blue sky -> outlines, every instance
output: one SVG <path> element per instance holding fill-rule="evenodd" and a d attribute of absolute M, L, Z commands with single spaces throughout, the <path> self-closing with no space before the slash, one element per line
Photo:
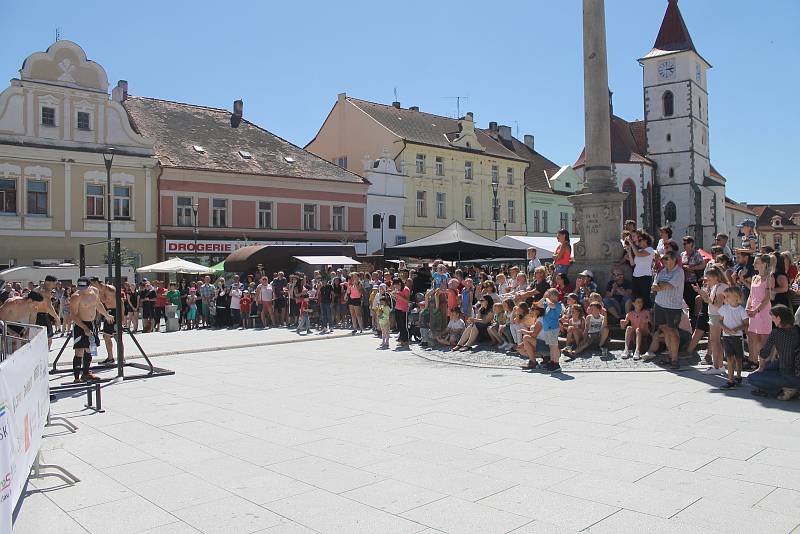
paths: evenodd
<path fill-rule="evenodd" d="M 558 163 L 573 164 L 583 146 L 581 0 L 523 0 L 494 3 L 475 0 L 450 1 L 408 0 L 401 2 L 357 1 L 259 2 L 161 1 L 139 0 L 135 2 L 0 0 L 0 76 L 16 77 L 23 58 L 50 45 L 59 26 L 62 38 L 77 42 L 106 69 L 110 80 L 128 79 L 131 93 L 230 109 L 233 99 L 243 98 L 245 117 L 303 147 L 314 136 L 339 92 L 374 101 L 391 103 L 395 87 L 403 107 L 418 105 L 423 111 L 455 116 L 455 102 L 445 96 L 469 96 L 460 110 L 473 112 L 480 127 L 492 120 L 510 125 L 521 134 L 534 133 L 538 150 Z M 800 1 L 682 0 L 679 4 L 698 51 L 714 66 L 709 75 L 710 143 L 712 162 L 728 179 L 728 196 L 747 202 L 799 202 L 797 167 L 792 163 L 800 136 L 796 131 L 800 116 L 796 93 L 800 80 L 796 63 Z M 643 117 L 641 69 L 635 60 L 650 50 L 667 4 L 666 0 L 607 0 L 606 5 L 610 84 L 614 94 L 615 113 L 629 120 Z"/>

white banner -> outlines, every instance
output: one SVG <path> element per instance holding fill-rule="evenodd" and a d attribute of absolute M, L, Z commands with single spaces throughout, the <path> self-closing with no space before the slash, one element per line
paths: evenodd
<path fill-rule="evenodd" d="M 21 495 L 32 466 L 39 450 L 49 408 L 48 349 L 46 331 L 41 328 L 30 328 L 34 338 L 27 344 L 21 347 L 0 363 L 0 484 L 2 488 L 0 492 L 0 534 L 11 533 L 13 509 Z"/>
<path fill-rule="evenodd" d="M 290 245 L 301 246 L 340 245 L 343 243 L 335 242 L 313 241 L 270 241 L 262 240 L 258 241 L 226 240 L 216 240 L 198 239 L 196 248 L 197 254 L 218 254 L 216 255 L 229 254 L 245 246 L 262 245 Z M 195 240 L 173 239 L 165 239 L 165 253 L 170 254 L 195 253 Z M 354 242 L 348 244 L 355 247 L 356 253 L 361 254 L 366 254 L 366 242 Z"/>

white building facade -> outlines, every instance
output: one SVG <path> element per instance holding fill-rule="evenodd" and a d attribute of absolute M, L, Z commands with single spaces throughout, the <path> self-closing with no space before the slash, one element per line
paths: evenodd
<path fill-rule="evenodd" d="M 384 152 L 376 161 L 366 156 L 363 161 L 363 176 L 370 183 L 367 195 L 367 214 L 366 218 L 367 236 L 367 254 L 382 253 L 384 246 L 393 246 L 405 243 L 404 222 L 404 209 L 406 201 L 405 184 L 407 177 L 399 172 L 394 161 L 388 152 Z"/>

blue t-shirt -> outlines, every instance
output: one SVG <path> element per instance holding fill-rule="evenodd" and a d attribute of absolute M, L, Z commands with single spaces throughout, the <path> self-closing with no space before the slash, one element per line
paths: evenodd
<path fill-rule="evenodd" d="M 436 272 L 432 275 L 434 282 L 434 287 L 439 288 L 445 288 L 447 281 L 449 277 L 449 273 L 442 273 Z"/>
<path fill-rule="evenodd" d="M 559 321 L 562 311 L 562 306 L 560 302 L 557 302 L 555 307 L 546 306 L 544 315 L 542 318 L 542 330 L 555 330 L 559 329 Z"/>
<path fill-rule="evenodd" d="M 471 299 L 471 292 L 467 288 L 463 288 L 461 295 L 461 303 L 462 301 L 461 307 L 462 313 L 466 316 L 471 316 L 471 308 L 472 304 Z"/>

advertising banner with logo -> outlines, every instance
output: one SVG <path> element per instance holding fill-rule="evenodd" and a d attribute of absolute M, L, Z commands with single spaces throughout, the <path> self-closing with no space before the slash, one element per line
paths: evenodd
<path fill-rule="evenodd" d="M 46 331 L 41 328 L 31 328 L 34 336 L 30 342 L 17 350 L 0 363 L 0 484 L 2 488 L 0 492 L 0 534 L 12 533 L 12 512 L 22 492 L 31 469 L 38 453 L 49 408 L 48 349 Z"/>
<path fill-rule="evenodd" d="M 201 239 L 196 242 L 196 249 L 194 240 L 174 239 L 167 239 L 165 242 L 165 253 L 170 254 L 192 253 L 205 254 L 213 254 L 218 255 L 225 254 L 229 254 L 240 248 L 247 246 L 260 245 L 293 245 L 297 246 L 322 245 L 336 245 L 336 242 L 311 241 L 273 241 L 211 240 Z M 354 242 L 349 244 L 355 247 L 357 254 L 366 254 L 366 242 Z"/>

